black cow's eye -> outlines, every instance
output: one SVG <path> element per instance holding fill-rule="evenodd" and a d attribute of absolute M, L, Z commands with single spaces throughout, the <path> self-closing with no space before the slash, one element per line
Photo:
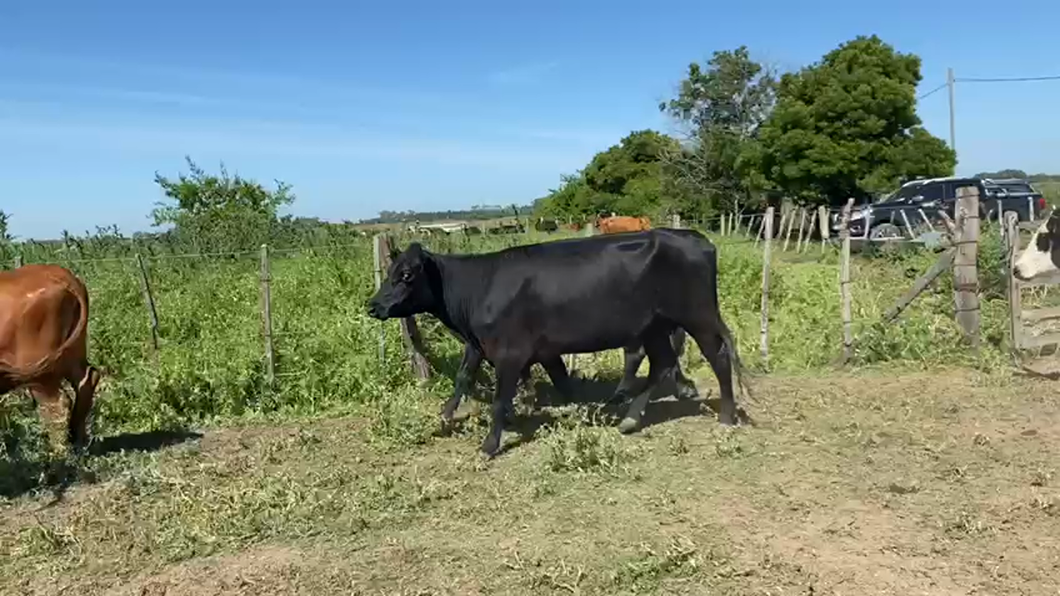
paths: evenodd
<path fill-rule="evenodd" d="M 401 276 L 401 280 L 404 282 L 409 282 L 411 281 L 413 276 L 411 271 L 410 270 L 406 270 L 402 272 Z"/>

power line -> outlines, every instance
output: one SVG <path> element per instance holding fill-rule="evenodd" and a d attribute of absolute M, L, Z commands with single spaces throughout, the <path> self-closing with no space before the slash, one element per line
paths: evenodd
<path fill-rule="evenodd" d="M 916 98 L 918 101 L 926 98 L 943 89 L 947 87 L 947 83 L 942 83 L 942 84 L 923 94 Z"/>
<path fill-rule="evenodd" d="M 965 83 L 988 83 L 1011 82 L 1049 81 L 1054 80 L 1060 80 L 1060 75 L 1052 75 L 1048 76 L 1024 77 L 989 78 L 957 78 L 954 82 Z"/>

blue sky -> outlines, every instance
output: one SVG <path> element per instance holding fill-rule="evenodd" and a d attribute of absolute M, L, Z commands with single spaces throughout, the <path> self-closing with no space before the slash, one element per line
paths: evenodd
<path fill-rule="evenodd" d="M 185 169 L 185 154 L 212 172 L 222 159 L 230 170 L 268 182 L 278 178 L 295 185 L 295 213 L 335 220 L 369 218 L 382 209 L 436 209 L 531 201 L 634 128 L 673 129 L 655 106 L 672 93 L 690 61 L 707 59 L 712 51 L 747 44 L 756 57 L 784 69 L 796 69 L 856 35 L 876 33 L 902 51 L 918 53 L 923 58 L 924 92 L 944 82 L 947 65 L 960 77 L 1060 75 L 1060 45 L 1053 34 L 1060 2 L 892 1 L 882 4 L 829 1 L 743 3 L 590 1 L 302 2 L 186 0 L 182 2 L 7 0 L 0 7 L 0 209 L 12 214 L 13 233 L 23 237 L 50 237 L 115 223 L 128 232 L 149 228 L 148 212 L 161 196 L 152 180 L 155 171 L 172 176 Z M 1060 82 L 958 85 L 956 98 L 958 173 L 1005 167 L 1060 172 L 1060 111 L 1055 108 Z M 948 139 L 947 99 L 944 90 L 924 100 L 919 111 L 929 131 Z"/>

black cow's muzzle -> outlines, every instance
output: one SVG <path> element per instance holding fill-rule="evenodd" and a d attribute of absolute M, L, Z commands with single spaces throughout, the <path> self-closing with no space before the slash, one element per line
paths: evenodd
<path fill-rule="evenodd" d="M 385 320 L 387 317 L 386 309 L 378 302 L 373 300 L 368 303 L 368 315 L 378 320 Z"/>

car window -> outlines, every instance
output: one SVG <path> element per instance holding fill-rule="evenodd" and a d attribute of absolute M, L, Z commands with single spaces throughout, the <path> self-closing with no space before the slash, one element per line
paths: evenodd
<path fill-rule="evenodd" d="M 1032 194 L 1035 192 L 1029 183 L 1021 182 L 1005 182 L 1003 183 L 992 183 L 984 185 L 989 196 L 999 195 L 1004 196 L 1010 194 Z"/>
<path fill-rule="evenodd" d="M 944 188 L 942 184 L 929 184 L 922 187 L 917 194 L 921 197 L 919 201 L 924 202 L 941 200 L 944 196 Z"/>
<path fill-rule="evenodd" d="M 877 203 L 891 202 L 896 200 L 909 198 L 919 186 L 911 186 L 909 187 L 901 187 L 888 195 L 884 195 L 875 201 Z"/>

